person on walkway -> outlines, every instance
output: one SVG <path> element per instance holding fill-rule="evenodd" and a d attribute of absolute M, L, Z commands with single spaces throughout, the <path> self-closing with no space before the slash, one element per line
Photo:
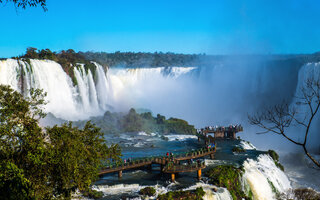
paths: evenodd
<path fill-rule="evenodd" d="M 167 151 L 166 156 L 169 157 L 169 152 L 168 153 Z"/>

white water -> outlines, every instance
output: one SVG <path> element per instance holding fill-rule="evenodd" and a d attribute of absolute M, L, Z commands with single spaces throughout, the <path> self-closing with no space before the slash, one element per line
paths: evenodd
<path fill-rule="evenodd" d="M 255 150 L 256 148 L 254 145 L 247 141 L 241 141 L 240 144 L 243 149 L 250 150 Z"/>
<path fill-rule="evenodd" d="M 267 155 L 260 155 L 257 160 L 248 159 L 243 165 L 245 171 L 242 178 L 243 191 L 251 190 L 253 194 L 254 200 L 271 200 L 276 199 L 276 194 L 272 190 L 272 188 L 269 182 L 271 182 L 279 193 L 285 193 L 291 189 L 290 183 L 287 177 L 284 172 L 277 168 L 272 159 L 272 158 Z M 205 192 L 204 200 L 232 200 L 230 193 L 226 188 L 219 187 L 209 184 L 202 182 L 196 182 L 195 184 L 182 190 L 194 190 L 199 187 L 203 188 Z M 148 186 L 144 186 L 137 184 L 119 184 L 110 186 L 106 185 L 94 186 L 94 189 L 104 192 L 104 196 L 114 195 L 129 194 L 137 195 L 141 189 Z M 176 182 L 171 184 L 166 187 L 157 184 L 155 185 L 148 185 L 156 189 L 156 196 L 147 199 L 154 199 L 157 195 L 166 193 L 172 191 L 172 187 L 180 183 Z M 137 199 L 145 199 L 141 197 Z"/>
<path fill-rule="evenodd" d="M 268 200 L 275 199 L 275 194 L 272 190 L 272 188 L 269 182 L 272 182 L 273 185 L 279 193 L 286 193 L 291 187 L 290 181 L 283 171 L 280 170 L 274 163 L 271 157 L 267 155 L 260 155 L 257 160 L 248 159 L 243 165 L 245 172 L 243 176 L 243 186 L 248 185 L 251 190 L 253 194 L 254 199 L 261 200 Z"/>
<path fill-rule="evenodd" d="M 174 140 L 180 141 L 184 141 L 188 139 L 197 139 L 197 136 L 193 135 L 177 135 L 174 134 L 170 135 L 165 135 L 166 138 L 168 138 L 168 141 L 176 141 Z"/>
<path fill-rule="evenodd" d="M 75 79 L 77 84 L 75 86 L 71 79 L 57 62 L 46 60 L 30 60 L 30 65 L 24 61 L 19 61 L 12 59 L 0 61 L 0 84 L 10 85 L 14 89 L 23 92 L 27 96 L 27 91 L 31 88 L 36 88 L 43 89 L 47 94 L 46 99 L 49 103 L 45 106 L 45 110 L 54 114 L 56 117 L 68 120 L 73 120 L 86 119 L 92 116 L 102 115 L 110 106 L 120 110 L 126 110 L 131 107 L 138 106 L 137 102 L 143 103 L 146 93 L 155 91 L 155 88 L 166 90 L 166 84 L 172 84 L 175 80 L 181 76 L 189 73 L 196 68 L 190 67 L 176 67 L 166 68 L 162 67 L 154 68 L 130 69 L 110 69 L 105 71 L 101 65 L 94 63 L 96 67 L 94 75 L 91 70 L 86 70 L 83 64 L 78 64 L 73 68 Z"/>
<path fill-rule="evenodd" d="M 228 190 L 224 188 L 218 187 L 200 182 L 199 182 L 194 185 L 188 188 L 184 189 L 185 190 L 194 190 L 199 187 L 202 187 L 206 193 L 203 198 L 205 200 L 232 200 L 232 198 Z M 149 186 L 142 186 L 138 184 L 116 184 L 118 185 L 108 186 L 94 186 L 94 190 L 95 189 L 103 192 L 105 196 L 111 195 L 130 194 L 138 194 L 140 190 Z M 164 194 L 170 191 L 172 191 L 171 188 L 173 185 L 171 184 L 166 187 L 156 184 L 158 185 L 150 185 L 150 186 L 155 188 L 156 192 L 155 196 L 146 199 L 155 199 L 155 197 L 161 194 Z M 139 198 L 137 199 L 141 199 L 143 198 Z"/>
<path fill-rule="evenodd" d="M 186 190 L 194 190 L 199 187 L 202 187 L 205 192 L 205 194 L 203 198 L 205 200 L 232 200 L 232 197 L 229 192 L 226 188 L 219 187 L 201 182 L 199 182 L 194 185 L 190 187 L 185 189 Z"/>

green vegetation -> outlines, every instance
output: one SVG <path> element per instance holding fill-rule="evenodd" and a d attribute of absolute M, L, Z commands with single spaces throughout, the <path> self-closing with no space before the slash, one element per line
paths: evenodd
<path fill-rule="evenodd" d="M 139 191 L 139 194 L 149 196 L 153 196 L 157 193 L 156 192 L 155 188 L 151 187 L 146 187 L 142 189 Z"/>
<path fill-rule="evenodd" d="M 227 188 L 231 195 L 234 200 L 251 199 L 250 194 L 248 197 L 242 190 L 242 188 L 240 179 L 242 175 L 243 171 L 240 169 L 236 168 L 233 166 L 226 165 L 222 165 L 213 168 L 206 172 L 205 175 L 210 178 L 209 179 L 210 183 L 220 187 L 224 187 Z"/>
<path fill-rule="evenodd" d="M 83 129 L 74 128 L 71 123 L 64 124 L 60 127 L 56 126 L 48 128 L 44 131 L 39 125 L 39 119 L 45 116 L 40 107 L 46 103 L 43 99 L 45 95 L 41 90 L 30 90 L 30 98 L 24 98 L 21 94 L 7 86 L 0 85 L 0 194 L 1 199 L 70 199 L 72 193 L 77 190 L 82 191 L 89 191 L 90 186 L 97 178 L 97 174 L 102 164 L 101 161 L 115 161 L 120 160 L 121 152 L 118 145 L 106 146 L 103 136 L 99 129 L 89 122 L 86 123 Z"/>
<path fill-rule="evenodd" d="M 186 191 L 178 190 L 180 191 L 172 191 L 168 192 L 165 194 L 160 195 L 156 198 L 159 200 L 200 200 L 204 199 L 202 198 L 205 194 L 205 193 L 202 187 L 198 187 L 200 188 L 196 188 L 196 190 Z"/>
<path fill-rule="evenodd" d="M 88 190 L 83 192 L 82 191 L 83 196 L 88 198 L 95 199 L 99 199 L 103 197 L 103 192 L 91 189 Z"/>
<path fill-rule="evenodd" d="M 284 167 L 280 164 L 279 159 L 279 155 L 273 150 L 268 150 L 268 153 L 270 157 L 274 160 L 276 166 L 283 171 L 284 171 Z"/>
<path fill-rule="evenodd" d="M 246 150 L 242 148 L 236 146 L 236 147 L 233 148 L 232 151 L 233 152 L 239 153 L 244 152 L 246 152 Z"/>
<path fill-rule="evenodd" d="M 197 54 L 181 54 L 156 52 L 154 53 L 145 53 L 137 52 L 139 53 L 129 52 L 120 52 L 118 51 L 114 53 L 96 52 L 79 52 L 80 55 L 82 55 L 89 60 L 93 60 L 107 66 L 113 67 L 114 66 L 123 66 L 136 68 L 137 67 L 159 67 L 180 66 L 194 66 L 199 64 L 199 58 L 203 55 Z"/>
<path fill-rule="evenodd" d="M 196 134 L 196 130 L 193 125 L 190 125 L 185 121 L 181 119 L 173 118 L 166 119 L 165 117 L 159 114 L 155 117 L 153 117 L 151 112 L 148 112 L 139 114 L 132 108 L 127 114 L 119 113 L 112 113 L 108 111 L 105 113 L 103 117 L 97 117 L 91 118 L 92 122 L 96 124 L 104 133 L 109 134 L 115 134 L 123 132 L 133 132 L 144 131 L 147 133 L 157 132 L 162 133 L 188 134 Z M 81 127 L 85 122 L 84 121 L 80 121 L 75 123 L 77 125 Z"/>
<path fill-rule="evenodd" d="M 82 55 L 78 53 L 71 49 L 67 50 L 63 50 L 57 53 L 58 52 L 53 52 L 49 49 L 36 50 L 38 48 L 28 47 L 25 55 L 19 57 L 19 59 L 23 59 L 30 64 L 30 59 L 35 59 L 50 60 L 58 62 L 62 67 L 66 73 L 70 76 L 73 81 L 74 85 L 77 85 L 76 78 L 75 80 L 74 72 L 73 68 L 78 66 L 80 64 L 78 63 L 84 64 L 84 67 L 86 71 L 91 70 L 94 79 L 95 77 L 95 71 L 96 69 L 95 64 L 88 60 Z"/>

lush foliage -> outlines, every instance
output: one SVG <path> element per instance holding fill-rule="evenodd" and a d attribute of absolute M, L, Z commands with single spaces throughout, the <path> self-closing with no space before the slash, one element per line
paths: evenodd
<path fill-rule="evenodd" d="M 86 197 L 93 199 L 99 199 L 103 197 L 103 192 L 94 190 L 93 189 L 89 189 L 89 190 L 83 192 L 83 196 Z"/>
<path fill-rule="evenodd" d="M 74 72 L 73 68 L 79 65 L 79 63 L 84 64 L 84 66 L 87 71 L 91 70 L 93 76 L 95 77 L 95 73 L 94 73 L 96 68 L 94 64 L 88 60 L 82 55 L 78 53 L 71 49 L 67 50 L 63 50 L 57 53 L 58 52 L 53 52 L 49 49 L 44 49 L 40 50 L 36 49 L 38 48 L 28 47 L 25 55 L 19 57 L 19 59 L 24 59 L 28 62 L 30 63 L 30 59 L 41 59 L 52 60 L 57 62 L 61 65 L 64 70 L 72 79 L 74 84 L 77 84 L 76 80 L 74 76 Z"/>
<path fill-rule="evenodd" d="M 13 90 L 8 86 L 0 85 L 0 195 L 1 199 L 43 199 L 62 198 L 69 199 L 75 190 L 88 191 L 91 184 L 96 180 L 98 171 L 101 165 L 101 160 L 119 160 L 120 150 L 118 146 L 114 145 L 109 148 L 105 144 L 101 132 L 89 122 L 85 124 L 84 128 L 80 129 L 73 127 L 71 123 L 62 125 L 61 127 L 55 126 L 44 131 L 39 125 L 39 119 L 45 115 L 42 111 L 41 106 L 45 103 L 43 99 L 44 95 L 40 90 L 32 90 L 29 98 L 25 98 L 19 93 Z"/>
<path fill-rule="evenodd" d="M 181 191 L 183 190 L 175 191 L 170 191 L 164 194 L 158 196 L 157 199 L 160 200 L 200 200 L 204 199 L 202 198 L 205 194 L 205 193 L 202 187 L 199 187 L 198 189 L 197 187 L 195 191 Z"/>
<path fill-rule="evenodd" d="M 268 153 L 270 157 L 274 160 L 276 166 L 282 170 L 283 171 L 284 171 L 284 167 L 280 164 L 279 159 L 279 155 L 273 150 L 268 150 Z"/>
<path fill-rule="evenodd" d="M 246 150 L 242 148 L 238 147 L 234 147 L 232 150 L 232 152 L 240 153 L 245 152 L 246 152 Z"/>
<path fill-rule="evenodd" d="M 196 134 L 196 130 L 193 125 L 190 125 L 185 121 L 181 119 L 173 118 L 166 119 L 165 117 L 159 114 L 155 117 L 153 117 L 151 112 L 147 112 L 139 114 L 136 110 L 132 108 L 127 114 L 119 113 L 112 113 L 108 111 L 105 113 L 103 117 L 95 117 L 91 119 L 96 125 L 100 127 L 103 132 L 107 134 L 115 134 L 123 132 L 133 132 L 144 131 L 148 133 L 155 132 L 164 133 L 187 134 Z M 86 122 L 78 122 L 74 124 L 80 126 Z"/>
<path fill-rule="evenodd" d="M 94 53 L 92 52 L 78 52 L 89 60 L 93 60 L 107 66 L 118 66 L 135 67 L 133 68 L 140 67 L 157 67 L 180 66 L 194 66 L 199 64 L 199 59 L 202 55 L 190 54 L 185 54 L 165 53 L 159 52 L 151 53 L 147 53 L 121 52 L 110 53 L 100 52 Z"/>
<path fill-rule="evenodd" d="M 225 165 L 221 165 L 213 168 L 206 172 L 206 176 L 209 177 L 210 183 L 220 187 L 224 187 L 227 188 L 231 195 L 234 200 L 238 199 L 239 200 L 246 199 L 250 199 L 242 190 L 241 183 L 240 179 L 242 175 L 242 170 L 234 167 L 234 166 Z"/>
<path fill-rule="evenodd" d="M 139 194 L 149 196 L 153 196 L 157 193 L 156 192 L 155 188 L 151 187 L 146 187 L 142 189 L 139 191 Z"/>

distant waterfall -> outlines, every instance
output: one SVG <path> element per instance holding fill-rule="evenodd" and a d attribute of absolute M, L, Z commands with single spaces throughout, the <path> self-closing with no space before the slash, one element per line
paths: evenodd
<path fill-rule="evenodd" d="M 162 78 L 169 77 L 173 79 L 185 74 L 195 68 L 181 68 L 177 67 L 167 68 L 161 67 L 157 68 L 131 69 L 110 69 L 106 71 L 101 65 L 94 63 L 96 68 L 93 72 L 85 67 L 82 63 L 73 67 L 76 83 L 74 84 L 71 78 L 63 69 L 60 64 L 49 60 L 40 60 L 30 59 L 30 65 L 28 62 L 14 59 L 8 59 L 0 62 L 0 84 L 10 85 L 14 89 L 27 95 L 27 91 L 31 88 L 36 88 L 43 89 L 47 94 L 46 100 L 49 102 L 45 107 L 46 112 L 52 112 L 56 117 L 68 120 L 73 120 L 86 119 L 92 116 L 102 115 L 109 107 L 115 106 L 121 97 L 125 98 L 131 94 L 127 94 L 129 90 L 140 92 L 137 84 L 141 84 L 146 80 L 155 80 L 154 77 Z M 136 96 L 131 97 L 136 98 Z"/>
<path fill-rule="evenodd" d="M 53 61 L 32 59 L 28 62 L 14 59 L 0 60 L 0 83 L 9 85 L 15 89 L 25 94 L 29 88 L 40 88 L 48 93 L 46 111 L 52 113 L 57 117 L 69 120 L 87 119 L 91 116 L 102 115 L 106 110 L 125 111 L 132 107 L 150 109 L 155 113 L 160 113 L 170 116 L 180 117 L 197 126 L 204 126 L 213 121 L 223 124 L 244 119 L 248 112 L 253 112 L 263 105 L 275 103 L 284 98 L 290 99 L 295 90 L 298 73 L 289 67 L 281 68 L 270 68 L 266 66 L 259 66 L 233 63 L 208 66 L 172 67 L 138 68 L 105 68 L 95 62 L 95 69 L 86 69 L 82 63 L 72 67 L 74 77 L 70 77 L 59 64 Z"/>
<path fill-rule="evenodd" d="M 303 97 L 302 88 L 305 88 L 307 79 L 312 79 L 316 81 L 316 80 L 320 80 L 320 62 L 316 62 L 318 63 L 308 63 L 303 66 L 302 67 L 299 72 L 298 79 L 298 83 L 296 88 L 295 97 L 299 97 L 300 98 L 295 98 L 291 104 L 291 106 L 296 107 L 297 115 L 296 113 L 296 118 L 300 119 L 300 121 L 302 121 L 306 119 L 309 119 L 311 113 L 309 108 L 308 105 L 305 105 L 298 102 L 304 101 L 300 99 L 298 99 Z M 320 113 L 318 110 L 317 116 L 316 114 L 314 118 L 310 128 L 310 133 L 308 137 L 308 143 L 309 147 L 310 147 L 314 146 L 319 148 L 319 144 L 318 142 L 320 138 L 319 134 L 317 134 L 320 127 Z M 293 131 L 292 137 L 296 140 L 302 142 L 303 142 L 304 138 L 304 135 L 305 127 L 299 126 L 297 126 L 293 128 L 292 133 Z M 311 91 L 308 92 L 311 93 Z M 315 105 L 312 106 L 315 107 Z"/>

